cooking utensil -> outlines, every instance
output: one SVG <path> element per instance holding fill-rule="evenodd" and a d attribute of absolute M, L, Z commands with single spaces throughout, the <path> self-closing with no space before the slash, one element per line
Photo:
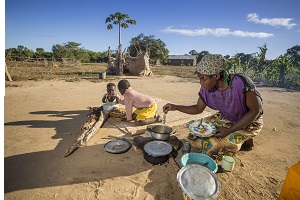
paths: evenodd
<path fill-rule="evenodd" d="M 166 122 L 166 113 L 164 113 L 163 116 L 162 120 L 162 124 L 165 124 Z"/>
<path fill-rule="evenodd" d="M 145 144 L 143 148 L 144 156 L 145 160 L 150 163 L 153 164 L 161 164 L 165 162 L 168 158 L 168 156 L 172 151 L 172 146 L 166 142 L 162 141 L 160 141 L 154 140 L 156 141 L 152 141 Z"/>
<path fill-rule="evenodd" d="M 201 119 L 199 120 L 192 120 L 186 124 L 186 128 L 188 128 L 191 133 L 195 136 L 200 137 L 209 137 L 214 136 L 215 133 L 217 129 L 215 125 L 212 123 L 208 121 L 204 121 Z M 201 122 L 202 120 L 202 124 Z"/>
<path fill-rule="evenodd" d="M 179 187 L 182 191 L 185 194 L 191 199 L 199 199 L 197 200 L 204 199 L 216 199 L 218 196 L 220 192 L 220 183 L 217 176 L 215 174 L 205 167 L 197 164 L 192 164 L 184 167 L 179 170 L 177 174 L 177 182 Z"/>
<path fill-rule="evenodd" d="M 203 121 L 202 117 L 199 122 L 198 128 L 202 130 L 205 128 L 202 123 Z"/>
<path fill-rule="evenodd" d="M 156 125 L 152 126 L 148 126 L 147 129 L 151 132 L 151 136 L 155 139 L 157 140 L 161 140 L 165 141 L 169 139 L 170 137 L 170 135 L 173 131 L 174 130 L 170 127 L 165 125 Z"/>
<path fill-rule="evenodd" d="M 233 171 L 235 163 L 235 159 L 233 157 L 229 156 L 223 156 L 222 161 L 222 166 L 223 170 L 231 172 L 232 171 Z"/>
<path fill-rule="evenodd" d="M 105 144 L 104 147 L 105 151 L 110 152 L 108 153 L 118 154 L 127 152 L 131 147 L 132 146 L 131 143 L 125 140 L 120 139 L 118 140 L 111 141 Z"/>
<path fill-rule="evenodd" d="M 197 164 L 206 167 L 212 171 L 214 173 L 216 173 L 218 170 L 218 166 L 216 162 L 211 158 L 208 156 L 204 154 L 193 152 L 185 154 L 181 157 L 181 158 L 180 162 L 182 167 L 192 164 Z"/>

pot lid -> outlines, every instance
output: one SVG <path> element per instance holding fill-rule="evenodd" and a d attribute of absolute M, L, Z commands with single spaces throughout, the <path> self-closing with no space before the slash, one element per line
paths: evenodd
<path fill-rule="evenodd" d="M 160 156 L 164 156 L 167 155 L 172 152 L 172 147 L 169 143 L 162 141 L 152 141 L 145 144 L 144 147 L 145 152 L 152 156 L 156 157 Z"/>
<path fill-rule="evenodd" d="M 118 140 L 111 141 L 105 144 L 104 147 L 105 151 L 107 151 L 107 152 L 116 154 L 123 153 L 128 151 L 132 145 L 128 141 L 124 140 L 120 140 L 122 139 Z"/>
<path fill-rule="evenodd" d="M 195 200 L 199 200 L 214 199 L 219 195 L 220 189 L 220 184 L 218 179 L 216 175 L 207 168 L 203 166 L 196 164 L 190 164 L 180 169 L 178 173 L 177 174 L 177 179 L 178 185 L 184 194 L 185 194 L 190 198 Z"/>

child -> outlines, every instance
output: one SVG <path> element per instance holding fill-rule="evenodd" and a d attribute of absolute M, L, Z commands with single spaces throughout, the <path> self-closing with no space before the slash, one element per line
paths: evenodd
<path fill-rule="evenodd" d="M 122 101 L 119 97 L 117 101 L 117 102 L 123 105 L 125 105 L 126 115 L 126 121 L 129 122 L 135 120 L 135 124 L 139 126 L 153 123 L 159 121 L 159 117 L 157 116 L 156 118 L 157 106 L 155 100 L 151 97 L 147 95 L 139 93 L 131 88 L 130 83 L 126 80 L 120 80 L 118 84 L 118 88 L 120 93 L 125 97 Z M 137 108 L 136 109 L 133 113 L 132 111 L 133 111 L 133 107 Z"/>
<path fill-rule="evenodd" d="M 121 98 L 120 97 L 116 92 L 116 85 L 113 83 L 108 83 L 107 86 L 107 93 L 103 95 L 102 100 L 103 104 L 104 103 L 100 108 L 101 111 L 102 109 L 104 116 L 104 118 L 107 118 L 110 112 L 115 109 L 119 108 L 119 106 L 117 104 L 117 98 Z"/>

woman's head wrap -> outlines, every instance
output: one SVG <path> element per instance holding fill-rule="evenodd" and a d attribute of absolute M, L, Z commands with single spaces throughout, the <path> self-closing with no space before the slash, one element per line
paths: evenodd
<path fill-rule="evenodd" d="M 229 75 L 233 65 L 232 63 L 221 55 L 219 54 L 210 54 L 206 55 L 197 63 L 196 68 L 196 72 L 197 72 L 204 75 L 211 75 L 219 73 L 223 71 L 224 81 L 227 86 L 231 87 L 231 81 L 229 77 Z"/>

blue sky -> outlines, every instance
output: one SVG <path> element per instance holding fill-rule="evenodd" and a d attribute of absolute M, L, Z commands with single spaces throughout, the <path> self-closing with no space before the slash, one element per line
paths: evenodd
<path fill-rule="evenodd" d="M 141 33 L 147 36 L 153 35 L 163 41 L 171 54 L 186 54 L 193 49 L 198 52 L 205 51 L 233 56 L 237 53 L 251 53 L 260 52 L 258 47 L 267 44 L 267 59 L 273 59 L 285 53 L 287 49 L 300 44 L 300 1 L 296 0 L 243 0 L 211 0 L 207 1 L 195 0 L 154 0 L 148 1 L 126 0 L 26 0 L 5 0 L 5 49 L 12 48 L 22 45 L 34 51 L 40 47 L 49 52 L 54 44 L 63 44 L 70 41 L 80 43 L 83 48 L 94 51 L 106 51 L 109 46 L 113 49 L 117 49 L 118 43 L 118 28 L 114 26 L 113 30 L 107 30 L 105 22 L 106 17 L 117 12 L 128 14 L 130 18 L 137 21 L 137 25 L 130 25 L 128 29 L 121 29 L 121 42 L 125 48 L 129 45 L 129 41 Z"/>

